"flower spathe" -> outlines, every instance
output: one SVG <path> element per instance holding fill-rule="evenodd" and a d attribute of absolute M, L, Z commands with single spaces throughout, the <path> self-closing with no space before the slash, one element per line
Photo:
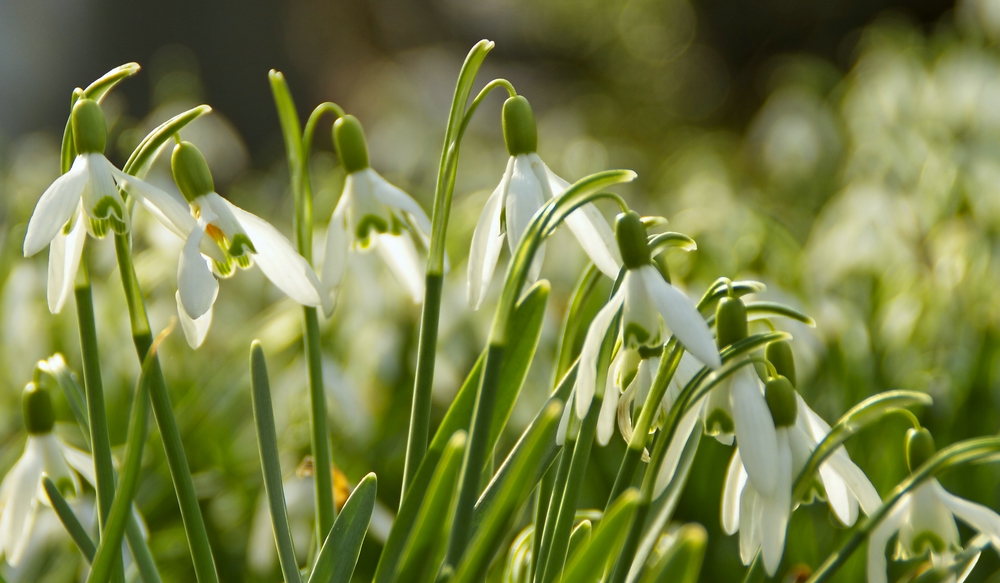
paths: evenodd
<path fill-rule="evenodd" d="M 172 160 L 176 180 L 188 200 L 139 182 L 132 184 L 132 177 L 125 177 L 130 191 L 169 229 L 184 241 L 178 265 L 178 289 L 176 296 L 179 317 L 188 343 L 194 348 L 201 345 L 210 326 L 213 306 L 219 291 L 218 277 L 230 277 L 239 268 L 246 269 L 256 264 L 271 282 L 298 303 L 311 306 L 320 306 L 319 282 L 311 267 L 276 228 L 263 219 L 236 206 L 208 188 L 210 177 L 203 188 L 192 191 L 184 177 L 185 165 L 194 160 L 205 167 L 198 172 L 208 172 L 200 153 L 187 141 L 176 146 Z"/>
<path fill-rule="evenodd" d="M 326 237 L 324 259 L 320 275 L 322 306 L 328 317 L 336 306 L 336 293 L 346 274 L 349 252 L 376 249 L 394 276 L 416 303 L 422 301 L 424 293 L 424 280 L 413 236 L 420 237 L 422 242 L 428 242 L 431 229 L 430 219 L 417 202 L 405 192 L 390 183 L 369 166 L 367 146 L 360 123 L 354 116 L 346 115 L 335 121 L 333 133 L 338 155 L 347 175 L 342 193 L 332 215 Z"/>

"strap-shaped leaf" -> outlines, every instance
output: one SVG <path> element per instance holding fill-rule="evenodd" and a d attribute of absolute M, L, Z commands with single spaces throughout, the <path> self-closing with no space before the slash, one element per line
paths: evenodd
<path fill-rule="evenodd" d="M 640 500 L 639 492 L 635 489 L 629 489 L 624 492 L 604 516 L 594 533 L 589 544 L 579 549 L 570 557 L 563 581 L 567 583 L 590 583 L 600 581 L 611 558 L 616 556 L 626 534 Z"/>
<path fill-rule="evenodd" d="M 81 524 L 72 509 L 49 477 L 44 476 L 42 483 L 52 507 L 69 535 L 89 563 L 93 561 L 96 550 L 96 546 L 85 529 Z"/>
<path fill-rule="evenodd" d="M 361 481 L 351 494 L 337 518 L 331 531 L 323 545 L 308 583 L 350 583 L 362 545 L 369 526 L 376 499 L 377 481 L 375 473 L 369 473 Z"/>
<path fill-rule="evenodd" d="M 211 107 L 207 105 L 200 105 L 174 116 L 147 134 L 132 153 L 123 168 L 123 172 L 140 178 L 144 177 L 154 159 L 162 147 L 182 128 L 202 115 L 211 112 Z"/>
<path fill-rule="evenodd" d="M 403 549 L 435 469 L 450 438 L 456 431 L 468 429 L 472 415 L 485 357 L 485 352 L 476 362 L 452 403 L 433 438 L 412 484 L 407 490 L 379 561 L 374 581 L 380 583 L 391 581 Z M 524 381 L 540 336 L 550 285 L 546 282 L 539 282 L 523 296 L 516 309 L 514 319 L 517 323 L 519 334 L 512 340 L 502 367 L 492 426 L 490 448 L 494 445 L 511 411 Z"/>
<path fill-rule="evenodd" d="M 696 583 L 701 569 L 707 543 L 707 533 L 701 525 L 693 523 L 681 527 L 674 535 L 673 542 L 669 547 L 646 572 L 640 583 Z"/>

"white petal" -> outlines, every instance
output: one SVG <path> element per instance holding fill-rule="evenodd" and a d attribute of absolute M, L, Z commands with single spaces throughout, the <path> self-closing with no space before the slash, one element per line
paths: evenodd
<path fill-rule="evenodd" d="M 736 439 L 749 477 L 760 494 L 766 497 L 773 496 L 777 484 L 776 474 L 778 470 L 778 448 L 775 428 L 770 412 L 758 385 L 759 381 L 752 366 L 744 366 L 734 373 L 730 396 L 734 419 Z"/>
<path fill-rule="evenodd" d="M 852 526 L 857 518 L 858 508 L 855 500 L 850 495 L 845 481 L 829 463 L 824 463 L 820 466 L 819 473 L 826 494 L 827 502 L 839 521 L 846 526 Z"/>
<path fill-rule="evenodd" d="M 187 313 L 183 306 L 179 291 L 175 293 L 177 305 L 178 318 L 180 322 L 185 338 L 192 349 L 196 349 L 200 347 L 204 341 L 210 328 L 212 320 L 213 310 L 211 306 L 203 315 L 196 319 L 192 319 Z"/>
<path fill-rule="evenodd" d="M 333 313 L 335 293 L 342 281 L 347 269 L 347 258 L 351 240 L 347 229 L 346 220 L 347 209 L 350 205 L 350 196 L 346 188 L 333 213 L 330 221 L 326 236 L 324 259 L 320 275 L 320 280 L 324 312 L 328 317 Z"/>
<path fill-rule="evenodd" d="M 869 516 L 876 512 L 881 505 L 882 501 L 877 491 L 864 473 L 847 455 L 845 449 L 841 457 L 839 449 L 827 461 L 825 465 L 829 465 L 838 473 L 853 496 L 859 502 L 862 509 Z"/>
<path fill-rule="evenodd" d="M 604 395 L 596 429 L 597 441 L 602 447 L 608 444 L 613 433 L 616 419 L 616 414 L 620 395 L 617 389 L 612 386 L 610 390 L 606 390 Z"/>
<path fill-rule="evenodd" d="M 560 420 L 557 430 L 556 439 L 556 444 L 559 446 L 564 446 L 571 416 L 574 408 L 569 404 L 573 402 L 576 390 L 575 385 L 563 406 L 562 414 Z"/>
<path fill-rule="evenodd" d="M 412 216 L 418 226 L 426 233 L 430 233 L 432 227 L 431 222 L 426 213 L 419 204 L 409 195 L 397 187 L 391 184 L 369 167 L 361 172 L 368 174 L 372 187 L 372 193 L 379 202 L 393 208 L 403 211 Z"/>
<path fill-rule="evenodd" d="M 60 446 L 63 456 L 68 464 L 82 476 L 90 485 L 96 485 L 96 472 L 94 463 L 90 454 L 60 442 Z"/>
<path fill-rule="evenodd" d="M 777 431 L 778 447 L 776 485 L 773 496 L 761 496 L 760 501 L 762 505 L 760 522 L 763 561 L 768 575 L 773 576 L 780 565 L 783 552 L 791 503 L 790 499 L 792 483 L 791 468 L 791 455 L 787 428 L 782 428 Z"/>
<path fill-rule="evenodd" d="M 512 256 L 516 251 L 517 247 L 534 214 L 543 206 L 544 202 L 541 185 L 531 166 L 530 160 L 526 155 L 522 154 L 515 157 L 513 169 L 507 194 L 505 198 L 506 214 L 506 233 L 509 246 Z M 539 253 L 536 257 L 543 255 Z"/>
<path fill-rule="evenodd" d="M 269 280 L 284 293 L 300 304 L 308 306 L 317 306 L 321 304 L 319 280 L 308 262 L 295 250 L 290 241 L 268 222 L 255 215 L 237 207 L 228 201 L 219 197 L 232 212 L 239 224 L 249 237 L 257 252 L 254 256 L 254 261 Z"/>
<path fill-rule="evenodd" d="M 79 482 L 66 460 L 61 442 L 52 432 L 34 437 L 40 444 L 44 473 L 56 484 L 60 486 L 67 482 L 72 484 L 74 491 L 78 496 L 80 489 Z"/>
<path fill-rule="evenodd" d="M 508 181 L 509 173 L 505 173 L 504 177 L 487 201 L 473 234 L 468 262 L 468 303 L 475 310 L 481 306 L 493 275 L 502 246 L 504 237 L 501 227 L 502 196 Z M 514 158 L 511 158 L 507 168 L 512 166 Z"/>
<path fill-rule="evenodd" d="M 393 235 L 385 234 L 376 236 L 376 249 L 400 285 L 408 292 L 415 303 L 421 303 L 424 296 L 424 277 L 414 244 L 411 238 L 406 235 Z"/>
<path fill-rule="evenodd" d="M 6 477 L 3 486 L 8 489 L 9 494 L 0 519 L 0 544 L 6 556 L 7 562 L 15 567 L 20 560 L 29 542 L 37 504 L 36 497 L 43 469 L 43 462 L 40 444 L 30 436 L 24 453 Z"/>
<path fill-rule="evenodd" d="M 761 527 L 760 523 L 761 517 L 761 503 L 760 498 L 752 484 L 747 483 L 744 488 L 740 499 L 739 512 L 740 535 L 739 540 L 741 562 L 745 565 L 749 565 L 752 561 L 760 548 Z"/>
<path fill-rule="evenodd" d="M 211 209 L 214 218 L 210 220 L 203 215 L 204 220 L 215 223 L 222 231 L 231 242 L 237 234 L 245 234 L 249 236 L 238 215 L 237 211 L 248 215 L 274 229 L 269 223 L 237 207 L 215 192 L 210 192 L 197 199 L 204 214 L 206 207 Z"/>
<path fill-rule="evenodd" d="M 192 232 L 185 243 L 179 262 L 178 271 L 178 289 L 184 310 L 192 319 L 196 319 L 205 314 L 213 305 L 217 297 L 219 286 L 210 266 L 209 260 L 203 256 L 199 248 L 204 232 L 200 224 Z"/>
<path fill-rule="evenodd" d="M 660 467 L 654 487 L 654 498 L 659 496 L 665 490 L 672 480 L 685 448 L 699 422 L 700 414 L 700 403 L 686 411 L 679 424 L 673 438 L 667 447 L 667 451 Z"/>
<path fill-rule="evenodd" d="M 910 496 L 906 495 L 890 510 L 880 524 L 873 530 L 869 536 L 867 569 L 868 583 L 888 583 L 887 572 L 887 564 L 885 554 L 885 547 L 889 540 L 904 522 L 912 504 Z"/>
<path fill-rule="evenodd" d="M 965 522 L 975 530 L 987 536 L 996 549 L 1000 550 L 1000 516 L 990 508 L 961 498 L 946 491 L 938 485 L 939 490 L 938 495 L 946 507 L 957 517 Z"/>
<path fill-rule="evenodd" d="M 747 480 L 747 475 L 742 463 L 738 448 L 736 448 L 730 461 L 727 471 L 724 485 L 721 509 L 721 521 L 723 530 L 728 536 L 736 533 L 740 527 L 739 517 L 740 513 L 740 499 Z"/>
<path fill-rule="evenodd" d="M 130 227 L 130 217 L 112 174 L 113 166 L 103 154 L 93 153 L 84 155 L 88 160 L 87 168 L 89 173 L 88 182 L 82 193 L 82 199 L 85 213 L 91 217 L 98 219 L 114 217 L 125 224 L 125 230 L 128 231 Z M 96 208 L 105 198 L 109 198 L 117 204 L 118 208 L 108 208 L 103 217 L 95 215 Z M 85 224 L 89 225 L 89 221 Z"/>
<path fill-rule="evenodd" d="M 84 156 L 78 156 L 69 171 L 58 178 L 47 188 L 38 201 L 28 224 L 23 247 L 24 257 L 32 256 L 51 242 L 62 229 L 76 211 L 89 178 L 88 159 Z"/>
<path fill-rule="evenodd" d="M 622 261 L 613 230 L 604 217 L 593 203 L 588 203 L 570 214 L 566 219 L 566 223 L 584 250 L 598 269 L 613 279 L 617 278 Z M 539 158 L 537 162 L 543 167 L 547 178 L 549 192 L 551 197 L 558 197 L 569 187 L 569 183 L 551 171 Z M 531 154 L 532 157 L 537 158 L 537 154 Z"/>
<path fill-rule="evenodd" d="M 67 235 L 60 231 L 51 242 L 49 253 L 47 291 L 47 301 L 50 312 L 56 314 L 60 312 L 74 286 L 75 280 L 87 234 L 83 217 L 78 217 L 70 233 Z"/>
<path fill-rule="evenodd" d="M 184 198 L 176 194 L 169 193 L 112 167 L 111 172 L 118 180 L 123 189 L 139 201 L 160 222 L 180 238 L 185 239 L 195 227 L 197 223 L 190 210 L 190 206 Z"/>
<path fill-rule="evenodd" d="M 642 274 L 652 299 L 668 327 L 689 352 L 709 367 L 716 368 L 721 367 L 721 359 L 711 332 L 692 300 L 664 280 L 658 271 L 651 266 L 643 266 L 639 270 Z"/>
<path fill-rule="evenodd" d="M 607 331 L 624 300 L 624 295 L 620 289 L 597 314 L 590 325 L 580 354 L 576 385 L 577 389 L 576 400 L 576 414 L 581 420 L 585 417 L 596 389 L 598 360 L 605 335 Z"/>

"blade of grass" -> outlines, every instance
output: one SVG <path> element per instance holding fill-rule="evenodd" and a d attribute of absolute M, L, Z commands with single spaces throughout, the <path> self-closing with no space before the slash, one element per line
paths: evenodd
<path fill-rule="evenodd" d="M 377 490 L 377 480 L 374 473 L 369 473 L 361 481 L 349 497 L 321 549 L 308 583 L 350 583 L 369 524 L 375 503 Z"/>

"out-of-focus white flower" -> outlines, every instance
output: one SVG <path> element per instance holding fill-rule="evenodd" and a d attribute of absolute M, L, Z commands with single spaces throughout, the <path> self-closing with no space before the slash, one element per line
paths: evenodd
<path fill-rule="evenodd" d="M 95 483 L 94 465 L 89 455 L 67 445 L 53 433 L 54 417 L 51 400 L 47 390 L 28 383 L 23 395 L 25 421 L 28 437 L 24 452 L 0 485 L 0 551 L 10 565 L 15 566 L 21 561 L 30 541 L 40 504 L 49 505 L 48 499 L 41 482 L 42 476 L 48 476 L 62 492 L 78 495 L 80 491 L 80 483 L 74 471 L 78 472 L 91 484 Z"/>
<path fill-rule="evenodd" d="M 217 277 L 228 277 L 234 274 L 237 266 L 246 269 L 256 263 L 267 278 L 291 298 L 303 305 L 318 306 L 321 302 L 319 281 L 311 267 L 286 238 L 268 222 L 234 205 L 215 192 L 211 173 L 200 151 L 188 141 L 175 145 L 171 160 L 175 180 L 186 201 L 176 196 L 125 176 L 126 186 L 160 221 L 185 242 L 179 261 L 176 298 L 179 317 L 188 343 L 195 349 L 202 344 L 211 324 L 212 310 L 219 288 Z"/>
<path fill-rule="evenodd" d="M 570 184 L 552 172 L 537 154 L 537 131 L 532 110 L 526 99 L 516 95 L 505 102 L 503 112 L 504 135 L 510 158 L 500 183 L 487 201 L 473 234 L 468 264 L 468 302 L 475 310 L 481 306 L 490 283 L 505 237 L 513 255 L 533 215 L 541 208 L 547 199 L 556 198 L 566 191 Z M 593 204 L 588 203 L 569 215 L 566 223 L 594 264 L 609 277 L 616 278 L 620 269 L 621 259 L 612 230 L 603 216 Z M 539 248 L 529 276 L 530 281 L 537 278 L 544 255 L 544 248 Z"/>
<path fill-rule="evenodd" d="M 361 126 L 355 116 L 340 117 L 334 125 L 334 137 L 338 154 L 347 174 L 341 198 L 335 208 L 327 231 L 324 260 L 320 275 L 322 304 L 327 315 L 331 314 L 335 306 L 336 292 L 346 273 L 348 252 L 376 249 L 395 277 L 417 303 L 421 302 L 425 291 L 423 274 L 412 235 L 419 236 L 423 245 L 428 241 L 431 228 L 431 221 L 418 203 L 407 194 L 387 181 L 369 166 L 367 147 Z"/>

